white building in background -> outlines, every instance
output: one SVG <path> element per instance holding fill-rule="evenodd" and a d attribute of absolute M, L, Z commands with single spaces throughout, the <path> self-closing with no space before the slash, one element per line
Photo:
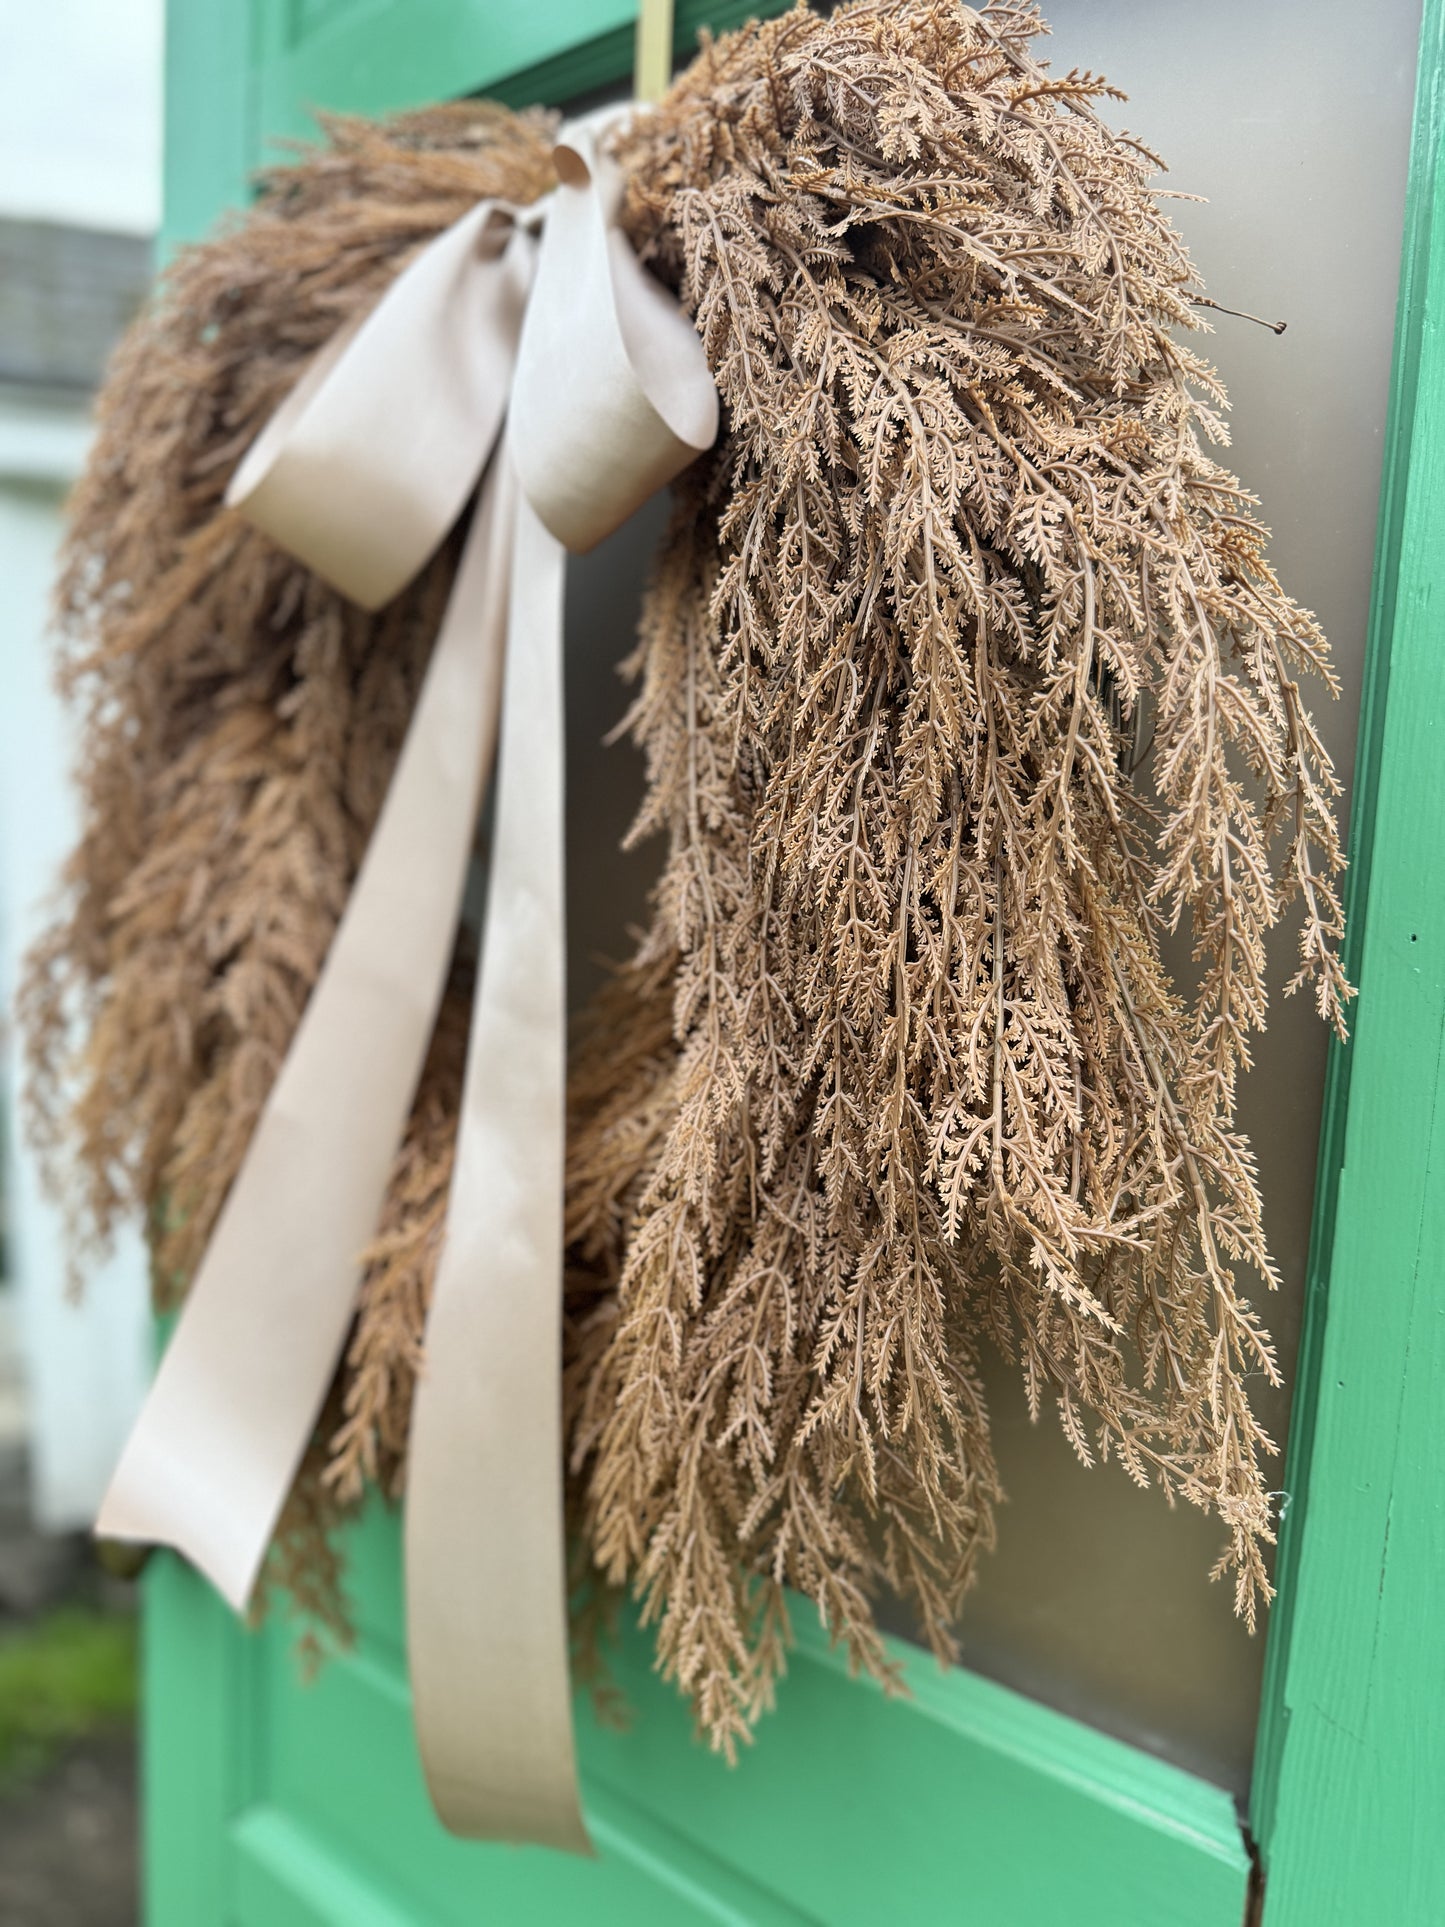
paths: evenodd
<path fill-rule="evenodd" d="M 109 347 L 142 291 L 159 217 L 163 0 L 48 0 L 40 7 L 0 0 L 0 996 L 8 1010 L 22 957 L 39 924 L 39 908 L 76 833 L 65 721 L 51 687 L 47 613 L 64 497 L 85 456 L 89 396 Z M 6 1277 L 0 1280 L 0 1445 L 19 1428 L 28 1442 L 34 1509 L 40 1523 L 55 1530 L 88 1525 L 146 1380 L 149 1345 L 145 1262 L 138 1237 L 127 1238 L 106 1267 L 91 1273 L 80 1303 L 67 1298 L 64 1235 L 18 1131 L 20 1068 L 12 1025 L 2 1028 Z"/>

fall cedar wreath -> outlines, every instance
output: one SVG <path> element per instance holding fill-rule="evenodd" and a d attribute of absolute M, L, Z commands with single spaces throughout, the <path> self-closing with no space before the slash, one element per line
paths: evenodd
<path fill-rule="evenodd" d="M 624 138 L 630 237 L 695 316 L 725 403 L 725 434 L 683 478 L 642 614 L 632 724 L 649 772 L 634 835 L 667 842 L 650 927 L 583 1027 L 572 1056 L 566 1423 L 581 1597 L 633 1590 L 712 1741 L 730 1750 L 770 1701 L 786 1643 L 786 1585 L 811 1596 L 859 1666 L 887 1670 L 870 1603 L 882 1586 L 906 1595 L 942 1654 L 999 1497 L 975 1358 L 991 1342 L 1019 1360 L 1034 1405 L 1053 1402 L 1072 1443 L 1219 1514 L 1244 1613 L 1263 1590 L 1270 1511 L 1245 1376 L 1277 1369 L 1239 1273 L 1272 1282 L 1250 1149 L 1233 1124 L 1235 1076 L 1264 1017 L 1263 933 L 1296 898 L 1303 924 L 1299 977 L 1341 1025 L 1335 783 L 1296 678 L 1330 673 L 1319 628 L 1276 585 L 1248 494 L 1203 451 L 1223 440 L 1218 379 L 1183 343 L 1202 290 L 1150 183 L 1158 161 L 1096 116 L 1104 82 L 1039 66 L 1029 6 L 866 0 L 821 19 L 802 9 L 707 45 L 661 107 Z M 324 147 L 270 176 L 252 213 L 179 259 L 109 376 L 98 444 L 75 505 L 62 588 L 65 681 L 83 714 L 85 823 L 62 916 L 35 958 L 26 994 L 38 1128 L 93 1235 L 144 1212 L 163 1300 L 184 1291 L 312 985 L 385 790 L 454 566 L 456 542 L 379 615 L 352 608 L 220 506 L 229 472 L 314 349 L 479 196 L 531 201 L 550 187 L 549 118 L 470 102 L 377 125 L 330 122 Z M 468 1001 L 459 959 L 368 1267 L 350 1352 L 277 1540 L 272 1576 L 324 1613 L 338 1610 L 329 1530 L 374 1481 L 396 1489 L 449 1173 Z M 1194 934 L 1197 986 L 1171 983 L 1160 940 L 1181 919 Z"/>

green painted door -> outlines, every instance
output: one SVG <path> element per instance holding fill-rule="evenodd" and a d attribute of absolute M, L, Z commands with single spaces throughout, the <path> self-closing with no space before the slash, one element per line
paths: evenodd
<path fill-rule="evenodd" d="M 404 1923 L 958 1923 L 984 1927 L 1237 1927 L 1251 1905 L 1267 1927 L 1424 1927 L 1445 1919 L 1445 1859 L 1437 1822 L 1445 1796 L 1445 1664 L 1429 1597 L 1445 1566 L 1445 1461 L 1434 1417 L 1445 1382 L 1445 1228 L 1436 1119 L 1445 1033 L 1445 893 L 1438 888 L 1444 721 L 1445 242 L 1434 246 L 1440 180 L 1443 0 L 1426 2 L 1352 840 L 1352 976 L 1362 990 L 1353 1044 L 1331 1059 L 1286 1489 L 1290 1495 L 1247 1828 L 1228 1790 L 968 1670 L 944 1675 L 899 1641 L 913 1697 L 890 1701 L 848 1674 L 806 1622 L 778 1711 L 733 1770 L 694 1744 L 684 1708 L 651 1674 L 645 1637 L 629 1637 L 621 1671 L 636 1717 L 626 1734 L 601 1727 L 582 1704 L 579 1739 L 597 1862 L 450 1840 L 431 1816 L 414 1751 L 403 1657 L 397 1520 L 378 1506 L 350 1545 L 359 1642 L 303 1685 L 284 1623 L 245 1633 L 201 1581 L 168 1557 L 153 1562 L 146 1615 L 147 1918 L 154 1927 L 399 1927 Z M 627 77 L 635 0 L 541 0 L 526 8 L 465 0 L 170 0 L 167 233 L 181 240 L 239 201 L 267 139 L 305 131 L 311 104 L 371 112 L 469 91 L 560 102 Z M 753 9 L 693 0 L 679 8 L 679 42 Z M 1097 0 L 1099 16 L 1137 12 L 1139 0 Z"/>

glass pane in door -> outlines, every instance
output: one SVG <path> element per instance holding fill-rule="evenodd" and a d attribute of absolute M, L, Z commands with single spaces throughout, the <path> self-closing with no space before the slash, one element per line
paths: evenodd
<path fill-rule="evenodd" d="M 1233 399 L 1233 464 L 1261 498 L 1278 568 L 1288 591 L 1318 613 L 1332 641 L 1345 695 L 1316 709 L 1341 775 L 1352 768 L 1370 585 L 1419 19 L 1419 0 L 1377 0 L 1367 14 L 1338 0 L 1051 0 L 1052 41 L 1041 48 L 1056 70 L 1101 70 L 1131 96 L 1105 111 L 1169 161 L 1165 186 L 1209 200 L 1171 205 L 1215 300 L 1289 323 L 1284 334 L 1218 315 L 1210 347 Z M 1264 1646 L 1233 1619 L 1229 1588 L 1207 1583 L 1221 1534 L 1209 1519 L 1136 1491 L 1117 1467 L 1083 1471 L 1050 1416 L 1030 1425 L 1017 1372 L 998 1360 L 988 1376 L 996 1444 L 1009 1501 L 960 1631 L 970 1666 L 1232 1788 L 1247 1787 Z M 570 957 L 574 990 L 596 981 L 598 954 L 622 955 L 627 924 L 639 921 L 654 855 L 615 855 L 641 783 L 631 749 L 600 744 L 626 703 L 612 667 L 629 649 L 641 583 L 663 516 L 655 503 L 594 556 L 572 564 L 568 584 Z M 1275 1003 L 1239 1108 L 1258 1153 L 1272 1247 L 1286 1282 L 1268 1315 L 1287 1370 L 1298 1342 L 1326 1040 L 1308 1001 L 1277 996 L 1292 969 L 1292 935 L 1284 929 L 1274 957 Z M 1289 1397 L 1258 1390 L 1266 1426 L 1283 1441 Z"/>
<path fill-rule="evenodd" d="M 1170 205 L 1214 300 L 1288 323 L 1284 335 L 1218 314 L 1209 348 L 1231 392 L 1233 446 L 1225 458 L 1260 497 L 1274 560 L 1288 592 L 1315 610 L 1332 642 L 1344 695 L 1312 705 L 1342 778 L 1352 770 L 1370 589 L 1420 11 L 1417 0 L 1379 0 L 1367 14 L 1341 0 L 1051 0 L 1052 67 L 1102 70 L 1131 96 L 1106 110 L 1169 162 L 1163 186 L 1209 199 Z M 1000 1363 L 991 1371 L 991 1404 L 1008 1504 L 999 1515 L 999 1543 L 964 1614 L 963 1646 L 970 1665 L 1242 1792 L 1248 1783 L 1264 1647 L 1234 1619 L 1230 1587 L 1206 1583 L 1222 1534 L 1202 1514 L 1135 1491 L 1118 1468 L 1082 1470 L 1049 1417 L 1031 1427 L 1016 1374 Z M 1295 965 L 1289 927 L 1273 946 L 1270 1023 L 1242 1089 L 1239 1115 L 1257 1150 L 1270 1242 L 1285 1283 L 1265 1312 L 1288 1374 L 1298 1345 L 1327 1040 L 1308 1000 L 1281 996 Z M 1283 1444 L 1289 1394 L 1256 1391 L 1265 1426 Z"/>

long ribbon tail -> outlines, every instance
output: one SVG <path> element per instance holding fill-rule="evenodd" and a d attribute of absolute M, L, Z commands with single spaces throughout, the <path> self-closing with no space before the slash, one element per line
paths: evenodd
<path fill-rule="evenodd" d="M 568 1675 L 560 1390 L 564 1071 L 561 636 L 563 549 L 592 547 L 714 439 L 719 405 L 699 339 L 669 296 L 641 268 L 614 223 L 624 183 L 587 121 L 561 142 L 540 251 L 527 230 L 537 217 L 483 203 L 417 255 L 368 317 L 325 349 L 237 469 L 227 500 L 343 592 L 374 608 L 416 574 L 465 500 L 508 403 L 507 444 L 493 462 L 403 754 L 345 915 L 97 1522 L 102 1534 L 176 1546 L 240 1609 L 245 1605 L 341 1351 L 355 1303 L 360 1254 L 374 1230 L 441 996 L 495 727 L 506 640 L 505 734 L 489 909 L 448 1220 L 413 1411 L 407 1521 L 409 1643 L 422 1756 L 439 1814 L 458 1833 L 590 1851 L 577 1789 Z"/>
<path fill-rule="evenodd" d="M 500 488 L 492 465 L 399 763 L 342 921 L 96 1522 L 101 1536 L 173 1546 L 204 1572 L 237 1611 L 245 1606 L 340 1355 L 355 1305 L 361 1253 L 375 1230 L 394 1156 L 405 1126 L 448 970 L 480 801 L 495 741 L 511 531 L 511 492 Z"/>
<path fill-rule="evenodd" d="M 408 1639 L 417 1729 L 431 1796 L 446 1826 L 469 1837 L 525 1840 L 585 1853 L 591 1850 L 579 1805 L 569 1691 L 561 1446 L 561 1291 L 565 1054 L 564 1004 L 563 725 L 561 654 L 564 552 L 523 497 L 517 504 L 500 751 L 486 925 L 443 1252 L 436 1277 L 410 1434 L 406 1534 Z"/>
<path fill-rule="evenodd" d="M 609 226 L 622 192 L 621 176 L 597 147 L 597 128 L 579 124 L 556 150 L 561 183 L 550 204 L 521 335 L 504 450 L 520 485 L 491 891 L 447 1225 L 410 1433 L 406 1539 L 409 1650 L 417 1731 L 430 1791 L 443 1822 L 457 1833 L 589 1851 L 577 1785 L 568 1673 L 560 1393 L 565 1051 L 563 953 L 561 618 L 565 545 L 592 547 L 714 439 L 719 403 L 694 330 Z"/>

